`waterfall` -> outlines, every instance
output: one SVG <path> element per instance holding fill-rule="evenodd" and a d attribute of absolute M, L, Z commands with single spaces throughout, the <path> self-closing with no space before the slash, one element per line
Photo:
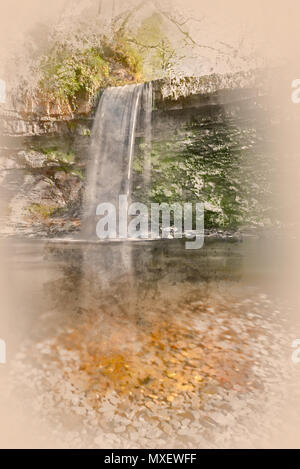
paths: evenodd
<path fill-rule="evenodd" d="M 152 118 L 153 96 L 152 83 L 150 82 L 144 85 L 143 92 L 143 99 L 144 121 L 145 147 L 144 152 L 144 182 L 145 186 L 149 188 L 151 181 L 151 152 L 152 130 Z"/>
<path fill-rule="evenodd" d="M 118 207 L 119 195 L 126 195 L 129 203 L 131 195 L 131 167 L 134 154 L 135 130 L 137 126 L 139 133 L 143 132 L 147 150 L 144 152 L 145 162 L 144 166 L 146 173 L 145 182 L 150 180 L 151 170 L 150 158 L 152 101 L 152 84 L 143 84 L 109 88 L 104 91 L 100 99 L 96 113 L 91 138 L 90 157 L 87 172 L 83 226 L 81 238 L 91 241 L 97 241 L 96 226 L 99 218 L 96 214 L 96 207 L 101 203 L 109 202 Z M 113 292 L 114 304 L 123 307 L 124 295 L 120 293 L 124 287 L 129 308 L 133 307 L 135 290 L 132 273 L 133 268 L 132 244 L 124 239 L 122 243 L 107 243 L 105 249 L 97 250 L 93 243 L 87 243 L 82 255 L 82 274 L 80 292 L 80 303 L 85 308 L 96 297 L 108 290 Z"/>
<path fill-rule="evenodd" d="M 96 239 L 96 208 L 98 204 L 108 202 L 114 204 L 117 210 L 119 195 L 126 195 L 129 199 L 130 193 L 130 179 L 135 137 L 135 130 L 141 104 L 143 85 L 126 85 L 122 87 L 114 87 L 106 89 L 102 95 L 96 113 L 92 133 L 90 161 L 88 167 L 84 205 L 85 213 L 83 227 L 83 233 L 87 239 Z"/>

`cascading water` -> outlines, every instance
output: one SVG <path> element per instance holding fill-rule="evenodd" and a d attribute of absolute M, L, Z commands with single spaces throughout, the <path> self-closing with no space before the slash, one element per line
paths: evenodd
<path fill-rule="evenodd" d="M 151 181 L 151 151 L 152 129 L 152 118 L 153 96 L 152 83 L 150 82 L 144 85 L 142 98 L 143 99 L 144 123 L 145 146 L 144 155 L 144 178 L 143 176 L 145 186 L 149 188 Z"/>
<path fill-rule="evenodd" d="M 114 205 L 118 214 L 119 195 L 127 196 L 127 202 L 130 203 L 131 191 L 131 169 L 134 152 L 135 130 L 138 124 L 139 132 L 144 132 L 145 149 L 144 157 L 145 183 L 150 183 L 151 169 L 150 157 L 152 105 L 152 87 L 149 83 L 142 85 L 128 85 L 121 87 L 108 88 L 103 93 L 99 102 L 93 126 L 89 165 L 88 166 L 84 207 L 85 211 L 81 238 L 88 241 L 97 241 L 96 227 L 99 218 L 96 214 L 96 207 L 102 203 L 109 203 Z M 132 259 L 132 245 L 123 238 L 122 243 L 115 243 L 107 242 L 105 251 L 101 249 L 101 255 L 95 257 L 95 250 L 87 244 L 83 254 L 82 263 L 82 285 L 80 299 L 83 305 L 89 303 L 94 294 L 98 295 L 102 288 L 116 291 L 116 298 L 120 295 L 122 281 L 125 286 L 126 296 L 130 297 L 129 292 L 131 285 Z M 124 294 L 120 302 L 124 302 Z M 118 298 L 114 301 L 118 305 Z"/>
<path fill-rule="evenodd" d="M 130 196 L 130 183 L 131 167 L 134 147 L 136 123 L 140 108 L 143 85 L 128 85 L 106 89 L 101 97 L 96 114 L 92 132 L 91 156 L 87 174 L 87 183 L 85 197 L 85 217 L 83 229 L 84 236 L 90 240 L 96 239 L 96 207 L 101 203 L 112 203 L 117 209 L 119 195 Z"/>

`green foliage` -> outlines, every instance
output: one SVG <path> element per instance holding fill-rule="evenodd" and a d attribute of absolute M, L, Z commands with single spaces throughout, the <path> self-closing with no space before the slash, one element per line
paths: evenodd
<path fill-rule="evenodd" d="M 82 40 L 79 46 L 73 47 L 66 43 L 56 43 L 49 52 L 48 54 L 43 56 L 40 62 L 39 67 L 42 76 L 39 85 L 43 96 L 69 104 L 74 111 L 78 107 L 79 100 L 85 100 L 90 101 L 101 87 L 114 86 L 123 84 L 129 82 L 140 81 L 142 77 L 142 60 L 136 49 L 131 46 L 125 36 L 117 34 L 110 40 L 107 38 L 103 37 L 98 41 L 97 45 L 87 47 Z M 115 75 L 115 70 L 122 67 L 124 70 L 123 79 Z"/>
<path fill-rule="evenodd" d="M 169 39 L 166 24 L 161 14 L 153 13 L 142 21 L 138 28 L 132 27 L 123 19 L 120 24 L 114 24 L 111 36 L 105 36 L 101 32 L 97 33 L 87 24 L 78 24 L 73 31 L 50 35 L 48 48 L 38 61 L 36 69 L 40 76 L 39 89 L 45 100 L 56 101 L 76 111 L 82 101 L 91 102 L 98 90 L 103 87 L 120 85 L 141 81 L 145 78 L 159 77 L 171 71 L 177 56 L 174 48 Z"/>
<path fill-rule="evenodd" d="M 43 57 L 41 64 L 42 76 L 40 83 L 41 88 L 44 93 L 58 99 L 64 100 L 68 100 L 70 104 L 74 106 L 78 98 L 89 98 L 102 85 L 109 74 L 109 66 L 101 56 L 98 51 L 92 48 L 84 51 L 79 50 L 72 52 L 63 47 L 59 47 L 52 50 L 48 56 Z"/>
<path fill-rule="evenodd" d="M 129 40 L 126 35 L 120 32 L 116 32 L 112 40 L 108 40 L 107 38 L 103 38 L 102 43 L 102 49 L 106 59 L 113 63 L 117 64 L 121 64 L 129 73 L 133 74 L 135 81 L 139 81 L 142 77 L 143 70 L 142 59 L 138 52 L 136 48 L 131 45 Z"/>

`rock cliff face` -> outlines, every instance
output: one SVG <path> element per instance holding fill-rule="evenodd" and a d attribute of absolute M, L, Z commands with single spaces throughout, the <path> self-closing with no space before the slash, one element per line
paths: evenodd
<path fill-rule="evenodd" d="M 62 107 L 41 103 L 36 97 L 23 102 L 16 97 L 10 97 L 6 105 L 0 108 L 0 131 L 2 135 L 0 153 L 1 205 L 2 235 L 20 234 L 31 236 L 55 236 L 77 231 L 80 226 L 80 209 L 94 113 L 99 97 L 95 98 L 93 106 L 83 102 L 75 116 Z M 155 200 L 171 201 L 175 187 L 163 187 L 164 174 L 174 174 L 182 185 L 192 178 L 195 171 L 208 171 L 212 176 L 204 181 L 209 188 L 216 184 L 213 175 L 217 170 L 222 176 L 219 183 L 233 185 L 224 167 L 232 168 L 239 164 L 235 154 L 238 146 L 240 154 L 249 155 L 249 149 L 253 150 L 261 137 L 253 127 L 258 114 L 263 121 L 266 117 L 265 88 L 258 75 L 249 73 L 230 76 L 219 76 L 153 81 L 152 147 L 154 192 L 149 197 Z M 144 141 L 142 123 L 138 122 L 136 144 L 136 162 L 133 177 L 136 198 L 143 198 L 138 163 Z M 212 209 L 227 211 L 220 204 L 229 204 L 229 199 L 234 198 L 234 207 L 239 196 L 237 187 L 228 194 L 219 194 L 218 201 L 209 202 Z M 178 167 L 196 156 L 188 174 L 178 172 Z M 206 196 L 212 197 L 217 190 L 207 191 Z M 199 167 L 200 162 L 209 161 L 209 165 Z M 223 166 L 219 167 L 216 158 L 221 159 Z M 203 141 L 207 147 L 204 153 L 201 146 Z M 233 120 L 240 131 L 233 130 Z M 245 144 L 244 138 L 245 134 L 250 135 Z M 164 159 L 168 153 L 167 167 Z M 195 188 L 200 181 L 193 182 Z M 187 180 L 181 179 L 182 174 Z"/>
<path fill-rule="evenodd" d="M 199 77 L 181 77 L 170 79 L 164 79 L 153 81 L 154 96 L 154 100 L 157 104 L 157 108 L 180 108 L 191 107 L 192 105 L 214 103 L 218 102 L 221 104 L 223 100 L 226 100 L 227 90 L 235 91 L 238 95 L 241 90 L 255 89 L 257 93 L 264 94 L 266 90 L 266 73 L 261 71 L 249 71 L 230 74 L 219 75 L 215 74 Z"/>
<path fill-rule="evenodd" d="M 0 133 L 5 136 L 16 136 L 65 135 L 79 126 L 79 133 L 91 128 L 91 121 L 101 94 L 101 90 L 92 102 L 83 99 L 79 102 L 75 114 L 65 101 L 45 101 L 41 95 L 24 94 L 23 90 L 19 90 L 16 94 L 7 97 L 6 105 L 0 103 Z M 159 110 L 182 109 L 206 105 L 221 104 L 240 98 L 243 92 L 251 90 L 257 94 L 265 94 L 266 80 L 262 73 L 254 72 L 247 72 L 230 75 L 214 75 L 199 77 L 193 77 L 153 80 L 153 96 L 154 108 Z"/>

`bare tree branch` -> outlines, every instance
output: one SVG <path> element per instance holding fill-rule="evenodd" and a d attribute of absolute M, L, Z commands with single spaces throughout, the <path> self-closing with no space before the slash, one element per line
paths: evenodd
<path fill-rule="evenodd" d="M 160 43 L 156 44 L 144 44 L 139 41 L 138 42 L 135 38 L 131 37 L 132 38 L 127 38 L 128 42 L 132 43 L 142 48 L 147 49 L 157 49 L 161 48 Z"/>
<path fill-rule="evenodd" d="M 161 8 L 156 0 L 154 3 L 159 12 L 173 24 L 176 26 L 180 33 L 184 36 L 186 44 L 194 46 L 199 48 L 206 49 L 213 51 L 223 56 L 231 57 L 235 57 L 238 53 L 236 47 L 230 45 L 224 42 L 219 41 L 220 44 L 232 50 L 234 53 L 233 55 L 232 52 L 228 52 L 220 48 L 212 46 L 205 44 L 201 44 L 196 41 L 187 30 L 182 27 L 189 21 L 194 20 L 192 21 L 203 22 L 205 16 L 199 19 L 193 18 L 189 18 L 183 22 L 179 20 L 173 15 L 166 11 Z M 243 60 L 247 60 L 247 57 L 241 56 L 240 58 Z"/>

